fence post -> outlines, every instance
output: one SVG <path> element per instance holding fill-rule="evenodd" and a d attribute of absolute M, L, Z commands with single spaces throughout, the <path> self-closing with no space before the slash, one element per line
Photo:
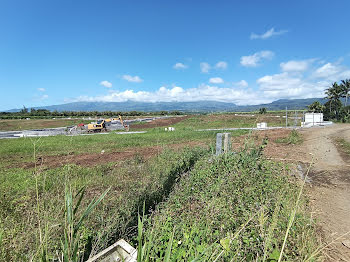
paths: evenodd
<path fill-rule="evenodd" d="M 232 134 L 228 133 L 224 133 L 224 153 L 226 153 L 230 151 L 230 138 L 231 136 L 230 135 Z"/>
<path fill-rule="evenodd" d="M 216 155 L 220 155 L 222 152 L 222 133 L 217 133 L 216 138 Z"/>
<path fill-rule="evenodd" d="M 217 133 L 216 140 L 216 155 L 220 155 L 220 154 L 229 152 L 230 150 L 230 146 L 231 146 L 230 142 L 231 134 L 229 133 Z"/>

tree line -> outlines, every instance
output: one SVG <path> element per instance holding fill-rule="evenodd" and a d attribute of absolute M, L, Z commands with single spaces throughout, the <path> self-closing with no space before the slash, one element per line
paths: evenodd
<path fill-rule="evenodd" d="M 350 94 L 350 79 L 346 79 L 339 82 L 334 82 L 330 87 L 325 90 L 325 98 L 327 101 L 323 104 L 317 101 L 308 106 L 308 110 L 311 112 L 322 113 L 324 114 L 324 120 L 335 120 L 345 122 L 350 122 L 350 106 L 348 105 L 348 101 Z"/>
<path fill-rule="evenodd" d="M 117 117 L 118 115 L 125 116 L 143 116 L 164 115 L 183 115 L 184 113 L 180 111 L 160 111 L 154 112 L 132 111 L 125 112 L 119 111 L 60 111 L 52 111 L 45 109 L 35 109 L 33 108 L 29 109 L 24 106 L 20 111 L 16 112 L 0 112 L 0 118 L 5 119 L 10 119 L 33 118 L 55 118 L 78 117 Z"/>

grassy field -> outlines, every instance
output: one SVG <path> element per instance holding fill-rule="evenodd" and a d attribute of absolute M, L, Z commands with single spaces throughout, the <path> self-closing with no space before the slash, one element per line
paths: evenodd
<path fill-rule="evenodd" d="M 71 191 L 73 207 L 82 206 L 74 215 L 79 221 L 90 201 L 109 189 L 105 197 L 79 228 L 77 242 L 80 258 L 97 252 L 122 237 L 137 247 L 137 218 L 145 205 L 144 232 L 143 243 L 153 243 L 148 255 L 151 261 L 163 261 L 168 242 L 174 229 L 174 244 L 171 250 L 171 261 L 185 261 L 200 256 L 209 261 L 223 251 L 218 261 L 262 259 L 265 255 L 266 261 L 271 261 L 282 248 L 284 233 L 288 227 L 288 222 L 297 198 L 298 182 L 291 179 L 285 165 L 265 160 L 259 147 L 249 147 L 241 153 L 213 159 L 215 136 L 217 132 L 194 131 L 201 128 L 212 128 L 254 126 L 257 119 L 253 117 L 239 117 L 229 114 L 218 115 L 192 116 L 174 125 L 176 132 L 165 132 L 164 127 L 148 128 L 145 134 L 120 135 L 113 133 L 104 135 L 78 136 L 62 136 L 0 140 L 0 256 L 0 261 L 55 260 L 69 249 L 61 244 L 65 234 L 69 232 L 67 195 Z M 297 207 L 296 218 L 289 235 L 282 259 L 297 261 L 310 256 L 317 246 L 313 222 L 309 217 L 305 201 L 303 197 Z M 69 159 L 61 165 L 46 165 L 38 160 L 53 158 L 56 163 L 63 159 Z M 90 156 L 91 163 L 81 164 L 72 161 L 83 156 Z M 107 158 L 117 152 L 130 152 L 125 158 Z M 245 135 L 248 131 L 231 131 L 232 136 Z M 85 193 L 80 203 L 78 195 L 82 188 Z M 271 119 L 271 125 L 280 123 Z M 241 231 L 239 227 L 249 221 Z M 77 221 L 72 220 L 72 226 L 76 226 Z"/>
<path fill-rule="evenodd" d="M 218 114 L 196 115 L 189 115 L 187 118 L 180 122 L 175 124 L 170 124 L 167 126 L 173 126 L 179 128 L 190 130 L 207 129 L 213 129 L 236 128 L 248 128 L 257 127 L 257 123 L 262 122 L 266 122 L 269 127 L 273 127 L 280 126 L 284 127 L 286 124 L 286 120 L 283 114 L 279 114 L 277 113 L 273 115 L 269 114 L 244 114 L 227 113 L 223 114 Z M 134 125 L 135 128 L 137 124 L 137 130 L 147 130 L 148 123 L 144 122 L 142 122 Z M 289 115 L 290 118 L 288 122 L 288 126 L 295 126 L 294 113 Z M 300 119 L 298 119 L 296 123 L 300 127 Z M 299 113 L 299 118 L 301 115 Z"/>
<path fill-rule="evenodd" d="M 209 131 L 207 132 L 196 132 L 190 129 L 184 128 L 178 128 L 176 132 L 165 132 L 163 128 L 155 128 L 149 129 L 147 133 L 141 134 L 122 135 L 113 133 L 105 134 L 100 134 L 85 136 L 58 136 L 35 138 L 25 138 L 0 140 L 0 159 L 2 160 L 0 166 L 10 166 L 16 163 L 17 165 L 24 162 L 33 161 L 33 150 L 35 145 L 36 151 L 36 156 L 59 156 L 76 155 L 90 153 L 100 153 L 103 149 L 105 153 L 124 150 L 128 148 L 133 148 L 137 153 L 137 148 L 141 148 L 155 146 L 164 146 L 174 144 L 185 144 L 189 142 L 200 141 L 209 144 L 214 142 L 216 132 Z M 232 132 L 233 136 L 241 135 L 247 133 L 247 131 L 241 130 Z"/>

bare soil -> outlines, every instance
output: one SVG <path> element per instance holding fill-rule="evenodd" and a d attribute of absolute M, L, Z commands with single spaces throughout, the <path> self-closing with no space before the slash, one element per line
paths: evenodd
<path fill-rule="evenodd" d="M 72 120 L 66 119 L 32 119 L 28 120 L 22 119 L 17 119 L 15 120 L 0 120 L 0 131 L 8 131 L 25 130 L 34 129 L 53 128 L 67 126 L 76 125 L 80 123 L 85 123 L 83 124 L 89 123 L 89 121 L 80 119 L 70 119 Z"/>
<path fill-rule="evenodd" d="M 157 119 L 150 122 L 137 124 L 132 124 L 130 125 L 130 129 L 134 130 L 137 129 L 143 129 L 159 127 L 170 126 L 180 122 L 190 117 L 188 116 L 182 116 L 178 117 L 174 117 L 162 119 Z"/>
<path fill-rule="evenodd" d="M 328 249 L 326 261 L 350 261 L 350 247 L 347 246 L 350 240 L 350 156 L 344 152 L 336 143 L 336 138 L 343 138 L 350 142 L 350 124 L 336 124 L 331 126 L 325 127 L 305 129 L 301 131 L 305 140 L 303 146 L 300 148 L 303 154 L 311 153 L 308 158 L 312 157 L 314 163 L 310 171 L 309 177 L 311 178 L 309 193 L 311 200 L 311 205 L 316 216 L 323 231 L 326 243 L 332 243 Z"/>
<path fill-rule="evenodd" d="M 43 168 L 43 169 L 59 167 L 68 164 L 76 164 L 76 165 L 92 167 L 99 164 L 104 164 L 112 162 L 115 163 L 136 157 L 140 156 L 145 159 L 148 159 L 162 152 L 166 148 L 170 148 L 176 150 L 189 146 L 191 147 L 196 146 L 205 146 L 205 142 L 193 141 L 194 142 L 167 145 L 166 147 L 159 146 L 143 147 L 130 148 L 122 149 L 119 151 L 94 153 L 80 154 L 77 155 L 73 154 L 54 156 L 47 156 L 43 155 L 38 157 L 36 163 L 30 162 L 23 163 L 20 167 L 25 168 L 34 168 L 35 166 Z"/>

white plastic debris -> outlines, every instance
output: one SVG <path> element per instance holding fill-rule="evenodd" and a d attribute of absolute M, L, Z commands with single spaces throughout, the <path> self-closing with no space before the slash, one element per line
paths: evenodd
<path fill-rule="evenodd" d="M 87 262 L 122 262 L 120 261 L 129 262 L 136 262 L 137 258 L 137 250 L 130 245 L 125 240 L 121 239 L 114 244 L 99 253 L 93 257 L 87 260 Z"/>

